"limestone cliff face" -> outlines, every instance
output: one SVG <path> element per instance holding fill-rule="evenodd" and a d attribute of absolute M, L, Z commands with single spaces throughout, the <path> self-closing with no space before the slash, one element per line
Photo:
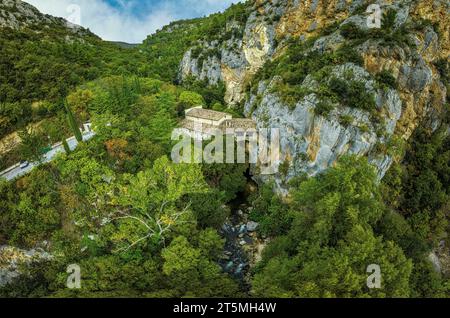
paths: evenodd
<path fill-rule="evenodd" d="M 2 0 L 0 7 L 0 27 L 9 27 L 13 29 L 19 29 L 27 26 L 33 24 L 41 23 L 48 24 L 52 23 L 58 19 L 56 18 L 42 15 L 37 9 L 27 3 L 21 1 L 15 0 Z"/>
<path fill-rule="evenodd" d="M 244 113 L 255 120 L 259 128 L 281 128 L 283 154 L 280 163 L 287 163 L 288 169 L 274 176 L 258 176 L 258 166 L 254 170 L 258 179 L 264 181 L 270 178 L 275 180 L 279 190 L 284 191 L 289 180 L 301 173 L 314 175 L 330 167 L 344 154 L 366 155 L 377 168 L 381 179 L 394 161 L 400 159 L 402 146 L 410 137 L 419 124 L 424 123 L 432 129 L 438 129 L 446 106 L 448 85 L 437 65 L 438 61 L 448 62 L 450 46 L 449 2 L 437 0 L 414 1 L 312 0 L 287 0 L 283 1 L 255 1 L 245 27 L 242 38 L 233 38 L 224 43 L 202 43 L 201 46 L 208 48 L 219 48 L 222 56 L 205 59 L 200 63 L 192 55 L 192 50 L 186 52 L 180 68 L 181 79 L 191 76 L 207 80 L 212 84 L 223 81 L 226 87 L 226 100 L 232 108 L 244 103 Z M 350 71 L 356 81 L 363 83 L 367 92 L 375 96 L 377 121 L 371 112 L 339 104 L 328 116 L 318 115 L 317 108 L 321 98 L 313 92 L 319 84 L 311 73 L 297 89 L 312 92 L 298 99 L 294 105 L 287 105 L 276 88 L 282 78 L 275 76 L 271 79 L 251 84 L 257 88 L 245 93 L 245 87 L 252 82 L 257 71 L 264 67 L 265 63 L 285 54 L 289 39 L 294 38 L 301 41 L 312 37 L 316 38 L 312 49 L 322 53 L 335 51 L 349 42 L 341 34 L 340 28 L 346 24 L 351 24 L 363 31 L 368 31 L 366 7 L 374 3 L 379 4 L 383 12 L 396 11 L 393 29 L 398 30 L 407 25 L 406 45 L 384 42 L 378 38 L 369 38 L 358 43 L 354 48 L 363 60 L 363 67 L 350 63 L 332 66 L 331 76 L 345 80 L 346 74 Z M 377 74 L 387 70 L 395 80 L 396 88 L 380 88 L 375 81 Z M 336 23 L 339 27 L 326 35 L 321 36 L 323 29 Z"/>
<path fill-rule="evenodd" d="M 374 42 L 367 42 L 362 48 L 362 52 L 365 62 L 365 66 L 368 71 L 374 74 L 384 69 L 389 69 L 397 80 L 399 84 L 399 91 L 403 104 L 403 113 L 396 130 L 404 139 L 408 140 L 423 118 L 430 120 L 429 125 L 435 130 L 439 122 L 438 117 L 444 110 L 448 89 L 442 79 L 434 63 L 440 59 L 448 61 L 450 45 L 449 37 L 450 27 L 449 17 L 450 3 L 446 1 L 408 1 L 402 12 L 402 22 L 406 23 L 412 19 L 428 20 L 438 25 L 440 32 L 439 36 L 431 26 L 427 26 L 424 30 L 412 34 L 416 47 L 401 48 L 397 47 L 385 48 Z"/>
<path fill-rule="evenodd" d="M 313 93 L 306 96 L 292 108 L 284 103 L 273 89 L 279 78 L 275 78 L 267 85 L 261 84 L 258 89 L 258 95 L 262 97 L 259 105 L 251 115 L 258 124 L 258 128 L 274 127 L 280 129 L 282 154 L 281 163 L 286 161 L 290 164 L 287 172 L 266 176 L 262 175 L 258 177 L 261 181 L 275 180 L 279 190 L 285 189 L 289 180 L 303 173 L 314 175 L 329 168 L 344 154 L 368 155 L 370 161 L 379 168 L 379 178 L 383 176 L 389 168 L 392 162 L 395 150 L 380 153 L 373 151 L 376 144 L 387 144 L 393 136 L 402 113 L 402 102 L 398 93 L 394 89 L 382 90 L 376 90 L 374 81 L 370 79 L 370 75 L 365 69 L 350 63 L 333 68 L 332 75 L 338 78 L 343 78 L 348 71 L 353 72 L 355 80 L 364 82 L 367 90 L 375 94 L 378 108 L 385 118 L 381 127 L 374 124 L 370 114 L 365 111 L 347 107 L 336 108 L 327 116 L 316 115 L 315 110 L 319 101 L 317 96 Z M 305 88 L 309 88 L 317 84 L 312 77 L 307 77 L 302 86 Z M 250 115 L 252 104 L 257 96 L 252 96 L 246 104 L 246 113 Z M 345 117 L 351 118 L 351 122 L 343 123 L 341 119 Z M 383 137 L 379 135 L 380 128 L 384 133 Z"/>
<path fill-rule="evenodd" d="M 242 102 L 245 97 L 244 90 L 245 86 L 255 73 L 271 58 L 279 51 L 283 50 L 285 38 L 300 36 L 304 38 L 315 35 L 318 29 L 348 16 L 349 12 L 358 6 L 358 2 L 348 6 L 345 0 L 337 1 L 330 1 L 270 0 L 256 0 L 250 8 L 251 12 L 245 25 L 236 25 L 233 21 L 227 25 L 227 31 L 234 28 L 244 28 L 243 37 L 235 37 L 223 43 L 203 41 L 198 45 L 206 52 L 217 48 L 221 54 L 221 58 L 208 56 L 206 60 L 193 57 L 192 49 L 185 53 L 180 66 L 180 79 L 183 80 L 191 76 L 202 80 L 207 79 L 210 84 L 215 84 L 219 81 L 224 81 L 226 88 L 225 100 L 230 106 Z"/>
<path fill-rule="evenodd" d="M 15 30 L 19 30 L 26 29 L 37 32 L 43 27 L 47 29 L 55 28 L 55 26 L 66 29 L 71 37 L 81 37 L 87 35 L 94 36 L 91 32 L 81 26 L 70 23 L 64 19 L 43 14 L 33 6 L 21 0 L 2 0 L 0 4 L 0 29 L 6 27 Z M 36 30 L 35 26 L 40 26 Z"/>
<path fill-rule="evenodd" d="M 275 0 L 271 2 L 263 1 L 255 1 L 254 5 L 247 21 L 244 25 L 236 24 L 233 20 L 227 24 L 226 32 L 235 29 L 242 29 L 245 31 L 239 36 L 234 36 L 230 39 L 221 43 L 217 41 L 209 42 L 204 40 L 198 45 L 203 49 L 203 53 L 213 50 L 220 52 L 220 57 L 204 54 L 200 59 L 198 55 L 194 57 L 192 49 L 185 53 L 180 66 L 180 79 L 183 80 L 190 76 L 203 80 L 207 79 L 210 84 L 217 84 L 218 81 L 224 81 L 226 88 L 226 92 L 225 101 L 230 105 L 234 105 L 240 103 L 245 98 L 244 88 L 246 84 L 253 76 L 275 52 L 276 46 L 276 28 L 279 22 L 278 21 L 285 12 L 288 6 L 287 1 Z"/>

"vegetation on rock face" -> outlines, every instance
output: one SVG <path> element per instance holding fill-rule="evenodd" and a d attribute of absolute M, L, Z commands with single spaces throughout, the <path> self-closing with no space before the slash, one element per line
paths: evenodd
<path fill-rule="evenodd" d="M 375 102 L 373 96 L 367 94 L 363 83 L 352 81 L 348 83 L 343 80 L 334 78 L 329 81 L 331 67 L 348 63 L 352 63 L 356 65 L 363 65 L 362 57 L 350 46 L 345 44 L 335 51 L 323 53 L 313 49 L 313 45 L 318 38 L 314 37 L 303 42 L 299 39 L 294 39 L 290 41 L 288 48 L 285 53 L 281 57 L 269 62 L 263 67 L 252 81 L 252 83 L 258 83 L 261 81 L 270 79 L 277 75 L 282 77 L 282 83 L 277 83 L 273 90 L 285 102 L 292 107 L 304 97 L 309 94 L 314 93 L 324 100 L 318 105 L 317 114 L 326 114 L 333 109 L 329 101 L 338 102 L 342 105 L 369 110 L 373 110 Z M 302 85 L 307 76 L 311 76 L 321 81 L 319 89 L 302 87 Z M 249 88 L 254 92 L 255 86 Z"/>
<path fill-rule="evenodd" d="M 363 30 L 353 23 L 352 22 L 342 25 L 340 29 L 340 34 L 347 39 L 352 41 L 355 44 L 360 44 L 370 39 L 373 40 L 379 40 L 383 46 L 389 46 L 397 45 L 404 46 L 409 46 L 411 47 L 415 45 L 411 37 L 411 32 L 412 26 L 404 24 L 398 27 L 396 26 L 397 12 L 393 9 L 389 9 L 388 11 L 384 12 L 380 29 L 376 28 L 368 30 Z"/>
<path fill-rule="evenodd" d="M 199 40 L 206 40 L 210 42 L 216 40 L 222 43 L 234 35 L 238 36 L 235 32 L 242 30 L 248 16 L 248 3 L 239 3 L 233 5 L 223 13 L 214 14 L 204 18 L 174 22 L 170 24 L 154 34 L 149 36 L 144 42 L 142 48 L 149 62 L 144 66 L 145 72 L 148 76 L 166 81 L 174 81 L 178 76 L 178 68 L 184 54 L 188 49 L 198 44 Z M 226 30 L 226 23 L 234 20 L 240 26 L 231 30 Z M 200 54 L 199 49 L 194 49 L 192 54 L 198 58 Z"/>
<path fill-rule="evenodd" d="M 347 105 L 355 108 L 367 110 L 375 110 L 375 99 L 374 95 L 366 92 L 365 84 L 361 82 L 353 80 L 347 81 L 335 78 L 332 78 L 328 85 L 331 92 L 331 96 L 337 98 L 342 105 Z"/>
<path fill-rule="evenodd" d="M 386 88 L 391 88 L 396 89 L 398 86 L 395 78 L 388 70 L 384 70 L 382 71 L 376 75 L 376 78 L 377 82 L 381 84 L 381 87 Z"/>

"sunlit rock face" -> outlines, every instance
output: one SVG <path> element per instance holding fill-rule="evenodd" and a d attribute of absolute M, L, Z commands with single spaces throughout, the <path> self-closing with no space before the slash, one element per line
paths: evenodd
<path fill-rule="evenodd" d="M 317 0 L 303 1 L 293 0 L 289 1 L 255 1 L 245 25 L 228 24 L 227 28 L 243 28 L 242 36 L 232 38 L 222 43 L 205 41 L 197 45 L 205 50 L 217 49 L 221 55 L 200 59 L 192 55 L 192 49 L 186 53 L 180 66 L 180 79 L 195 78 L 205 80 L 212 84 L 223 82 L 226 88 L 226 101 L 230 107 L 240 107 L 246 116 L 254 119 L 259 128 L 278 128 L 282 129 L 280 164 L 288 165 L 288 169 L 275 175 L 261 175 L 259 167 L 254 167 L 255 178 L 261 181 L 275 180 L 277 189 L 286 194 L 288 181 L 302 174 L 315 175 L 334 165 L 339 158 L 348 154 L 367 156 L 376 168 L 380 180 L 395 161 L 403 156 L 402 147 L 411 137 L 416 128 L 422 124 L 435 131 L 440 125 L 447 97 L 447 88 L 435 64 L 439 60 L 448 59 L 450 51 L 449 32 L 449 1 L 363 1 L 337 0 L 325 1 Z M 338 30 L 323 36 L 319 36 L 324 28 L 333 24 L 343 25 L 351 23 L 361 30 L 368 30 L 365 8 L 372 3 L 379 4 L 383 11 L 396 10 L 394 25 L 395 30 L 415 23 L 420 20 L 428 20 L 428 24 L 421 28 L 412 28 L 407 36 L 411 45 L 387 45 L 378 39 L 368 39 L 354 48 L 363 59 L 363 67 L 350 63 L 333 66 L 332 76 L 345 80 L 344 74 L 350 70 L 355 80 L 364 84 L 366 92 L 374 94 L 378 116 L 377 121 L 371 112 L 353 108 L 348 105 L 339 105 L 327 116 L 317 115 L 316 109 L 320 100 L 315 93 L 308 94 L 296 101 L 295 105 L 287 105 L 276 90 L 276 83 L 283 79 L 276 77 L 254 84 L 254 76 L 267 62 L 285 54 L 289 39 L 305 40 L 317 36 L 312 49 L 321 52 L 332 52 L 349 42 Z M 397 88 L 380 88 L 375 81 L 376 75 L 387 69 L 396 80 Z M 308 76 L 300 86 L 305 89 L 311 89 L 318 85 L 312 76 Z M 246 88 L 250 84 L 258 89 L 249 92 Z M 344 124 L 342 118 L 347 118 Z"/>
<path fill-rule="evenodd" d="M 238 24 L 232 21 L 227 24 L 227 31 L 238 29 L 240 36 L 235 36 L 221 43 L 217 41 L 202 41 L 199 45 L 204 52 L 215 50 L 219 53 L 220 57 L 208 55 L 200 59 L 198 56 L 193 56 L 192 49 L 185 53 L 180 66 L 180 76 L 181 82 L 191 76 L 201 80 L 206 80 L 211 84 L 217 84 L 219 80 L 224 82 L 226 89 L 225 101 L 231 106 L 240 103 L 245 97 L 244 89 L 246 84 L 253 76 L 275 52 L 277 46 L 276 39 L 276 30 L 277 22 L 287 9 L 288 5 L 287 1 L 274 1 L 270 2 L 262 1 L 256 1 L 252 11 L 247 21 L 244 25 Z"/>
<path fill-rule="evenodd" d="M 333 76 L 343 78 L 345 73 L 351 70 L 356 80 L 364 82 L 367 90 L 374 93 L 378 108 L 384 114 L 385 118 L 382 128 L 385 133 L 383 137 L 378 136 L 379 127 L 375 126 L 368 112 L 349 107 L 344 107 L 334 110 L 327 116 L 316 115 L 315 109 L 320 101 L 315 94 L 308 94 L 293 107 L 285 105 L 272 88 L 279 78 L 275 78 L 267 87 L 261 85 L 258 94 L 262 99 L 259 105 L 251 115 L 258 124 L 258 128 L 279 128 L 281 132 L 281 162 L 287 161 L 291 164 L 287 173 L 273 176 L 262 176 L 262 180 L 275 178 L 278 187 L 283 188 L 289 180 L 303 173 L 310 175 L 316 175 L 331 166 L 342 156 L 346 154 L 365 155 L 369 156 L 370 161 L 378 167 L 380 178 L 384 175 L 392 161 L 392 156 L 388 154 L 381 155 L 371 152 L 376 144 L 390 139 L 394 134 L 396 125 L 402 115 L 402 103 L 399 95 L 394 89 L 384 90 L 375 89 L 375 84 L 370 78 L 370 74 L 361 67 L 349 63 L 344 65 L 338 66 L 333 70 Z M 304 82 L 304 88 L 309 88 L 315 84 L 313 79 L 307 77 Z M 344 115 L 351 118 L 351 122 L 343 124 L 341 119 Z M 246 112 L 250 115 L 252 98 L 246 105 Z"/>
<path fill-rule="evenodd" d="M 16 0 L 2 0 L 0 11 L 0 27 L 9 27 L 13 29 L 19 29 L 25 26 L 30 25 L 34 23 L 42 23 L 47 24 L 52 22 L 52 19 L 57 19 L 44 16 L 32 6 L 24 2 Z"/>

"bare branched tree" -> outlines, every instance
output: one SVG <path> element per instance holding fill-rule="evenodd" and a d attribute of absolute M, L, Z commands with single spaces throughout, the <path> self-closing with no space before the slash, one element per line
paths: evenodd
<path fill-rule="evenodd" d="M 117 211 L 117 216 L 112 218 L 110 222 L 117 220 L 129 220 L 137 222 L 143 225 L 146 229 L 146 233 L 138 239 L 134 241 L 126 246 L 115 251 L 115 253 L 119 253 L 127 251 L 134 247 L 140 243 L 145 241 L 154 237 L 160 238 L 163 245 L 165 246 L 165 237 L 168 232 L 170 232 L 175 225 L 179 225 L 188 222 L 179 220 L 181 217 L 186 214 L 191 206 L 191 202 L 188 203 L 184 209 L 170 215 L 171 222 L 166 222 L 163 217 L 168 216 L 163 212 L 169 201 L 164 201 L 159 208 L 159 213 L 157 217 L 153 217 L 148 213 L 144 213 L 141 216 L 131 215 L 131 208 L 126 210 L 121 209 Z"/>

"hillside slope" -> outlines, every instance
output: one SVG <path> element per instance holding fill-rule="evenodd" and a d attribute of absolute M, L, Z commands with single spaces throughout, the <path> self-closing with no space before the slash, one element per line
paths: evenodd
<path fill-rule="evenodd" d="M 53 116 L 62 110 L 61 99 L 65 97 L 70 89 L 84 82 L 106 75 L 121 75 L 138 74 L 140 66 L 146 61 L 137 49 L 123 49 L 114 44 L 103 41 L 88 30 L 70 23 L 63 19 L 42 14 L 34 7 L 20 0 L 7 0 L 0 3 L 0 137 L 25 125 L 30 122 L 36 122 L 47 116 Z"/>

